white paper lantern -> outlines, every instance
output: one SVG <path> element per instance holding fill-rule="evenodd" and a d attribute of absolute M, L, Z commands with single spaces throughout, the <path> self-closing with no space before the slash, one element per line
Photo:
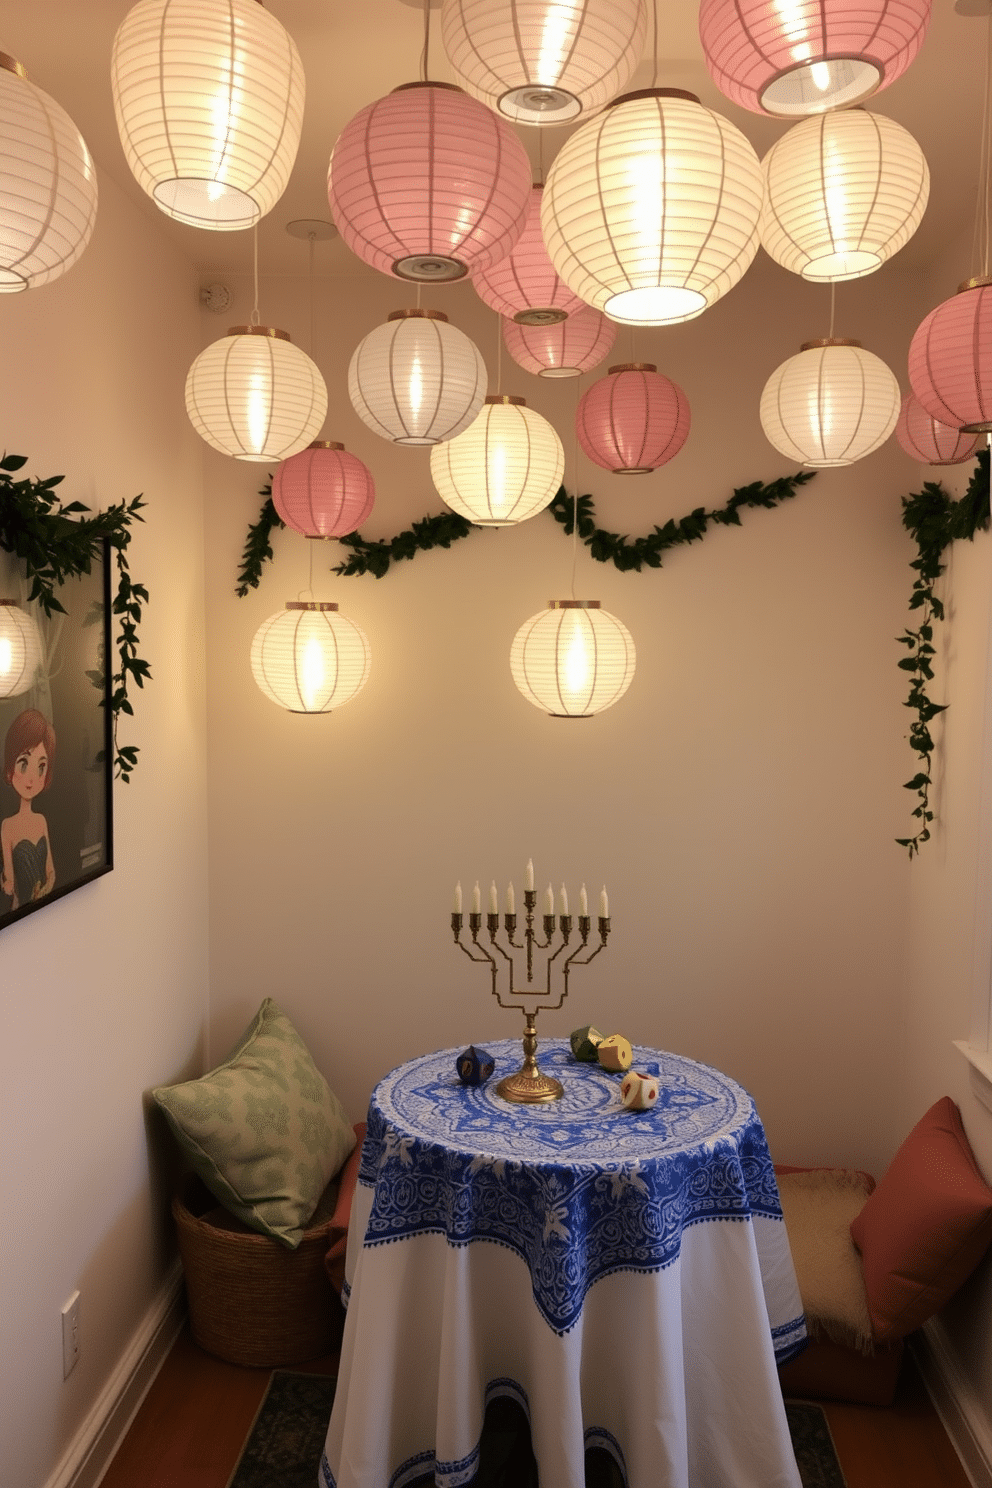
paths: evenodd
<path fill-rule="evenodd" d="M 296 45 L 279 21 L 256 0 L 139 0 L 120 25 L 112 49 L 111 81 L 117 125 L 127 162 L 138 183 L 167 215 L 190 225 L 215 230 L 241 230 L 253 225 L 273 207 L 285 189 L 298 151 L 306 86 Z"/>
<path fill-rule="evenodd" d="M 448 323 L 447 315 L 435 310 L 408 309 L 390 313 L 387 323 L 374 329 L 356 348 L 349 367 L 348 390 L 352 405 L 361 418 L 377 435 L 402 445 L 427 446 L 452 438 L 468 427 L 483 405 L 488 375 L 480 352 L 467 335 Z"/>
<path fill-rule="evenodd" d="M 798 354 L 779 366 L 766 383 L 760 403 L 760 420 L 767 438 L 780 452 L 811 467 L 822 468 L 849 465 L 878 449 L 893 432 L 900 412 L 901 395 L 896 378 L 881 359 L 862 348 L 858 341 L 831 338 L 804 343 Z"/>
<path fill-rule="evenodd" d="M 87 246 L 95 223 L 98 196 L 96 170 L 83 137 L 63 108 L 51 97 L 29 81 L 23 68 L 13 59 L 0 52 L 0 293 L 14 293 L 51 283 L 72 267 Z"/>
<path fill-rule="evenodd" d="M 441 19 L 443 46 L 456 73 L 468 92 L 518 124 L 556 125 L 593 113 L 623 88 L 640 61 L 646 32 L 646 9 L 641 0 L 499 0 L 444 0 Z"/>
<path fill-rule="evenodd" d="M 266 463 L 285 459 L 306 447 L 319 432 L 327 410 L 326 388 L 316 363 L 290 342 L 287 332 L 270 327 L 248 325 L 230 328 L 226 336 L 208 346 L 194 361 L 186 378 L 186 408 L 195 429 L 213 448 L 244 461 Z"/>
<path fill-rule="evenodd" d="M 0 697 L 14 697 L 26 692 L 33 684 L 42 661 L 42 642 L 34 620 L 11 599 L 0 599 Z"/>
<path fill-rule="evenodd" d="M 548 506 L 560 487 L 564 468 L 564 451 L 555 429 L 540 415 L 526 407 L 525 399 L 503 395 L 490 395 L 473 423 L 462 434 L 432 449 L 430 459 L 432 480 L 446 504 L 475 524 L 483 526 L 509 526 L 533 516 Z"/>
<path fill-rule="evenodd" d="M 364 687 L 370 672 L 370 649 L 367 637 L 357 624 L 339 613 L 337 603 L 294 601 L 264 621 L 253 638 L 250 661 L 253 675 L 261 691 L 273 702 L 293 713 L 327 713 L 351 700 Z"/>
<path fill-rule="evenodd" d="M 806 279 L 818 282 L 850 280 L 872 273 L 909 241 L 921 221 L 929 195 L 929 171 L 923 152 L 911 134 L 895 121 L 859 108 L 830 113 L 798 123 L 774 144 L 763 159 L 766 193 L 759 228 L 762 246 L 777 263 Z"/>
<path fill-rule="evenodd" d="M 675 90 L 652 89 L 622 97 L 570 137 L 561 148 L 549 172 L 542 201 L 542 230 L 555 271 L 580 298 L 623 324 L 671 324 L 694 319 L 738 282 L 754 258 L 758 245 L 758 222 L 764 190 L 760 161 L 744 134 L 720 115 L 701 105 L 694 95 Z"/>
<path fill-rule="evenodd" d="M 636 656 L 633 638 L 619 619 L 601 608 L 600 600 L 550 600 L 547 609 L 531 617 L 517 632 L 511 648 L 510 663 L 513 680 L 524 697 L 537 708 L 555 717 L 588 717 L 605 710 L 619 700 L 629 688 L 635 671 Z"/>

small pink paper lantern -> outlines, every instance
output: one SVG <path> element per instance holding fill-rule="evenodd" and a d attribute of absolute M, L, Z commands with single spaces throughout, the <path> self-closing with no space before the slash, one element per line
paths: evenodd
<path fill-rule="evenodd" d="M 531 190 L 531 167 L 526 151 L 509 125 L 484 105 L 450 84 L 433 81 L 405 84 L 359 112 L 342 131 L 332 151 L 328 177 L 328 197 L 334 220 L 348 247 L 373 268 L 402 279 L 426 282 L 452 281 L 494 264 L 511 250 L 524 229 Z"/>
<path fill-rule="evenodd" d="M 376 498 L 373 476 L 361 460 L 347 452 L 342 443 L 317 441 L 279 465 L 272 480 L 272 501 L 282 521 L 293 530 L 311 539 L 338 538 L 356 531 L 371 513 Z"/>
<path fill-rule="evenodd" d="M 683 391 L 652 364 L 634 363 L 611 366 L 607 377 L 594 384 L 581 399 L 576 416 L 577 435 L 583 450 L 594 463 L 616 474 L 646 474 L 672 459 L 682 447 L 690 431 L 690 406 Z"/>
<path fill-rule="evenodd" d="M 547 378 L 566 378 L 580 375 L 600 364 L 609 354 L 616 340 L 617 326 L 599 311 L 584 305 L 560 322 L 536 326 L 522 325 L 506 318 L 502 320 L 504 342 L 512 358 L 527 372 Z"/>
<path fill-rule="evenodd" d="M 965 281 L 954 296 L 941 304 L 926 317 L 913 336 L 909 351 L 909 377 L 913 392 L 929 415 L 952 428 L 966 432 L 987 432 L 992 430 L 992 278 Z"/>
<path fill-rule="evenodd" d="M 585 303 L 566 286 L 556 273 L 546 250 L 541 229 L 540 215 L 543 186 L 535 184 L 531 190 L 527 219 L 523 232 L 510 253 L 489 268 L 477 270 L 473 275 L 473 284 L 481 299 L 497 313 L 521 325 L 538 326 L 562 322 Z"/>
<path fill-rule="evenodd" d="M 852 106 L 893 83 L 909 67 L 920 49 L 930 21 L 931 0 L 791 0 L 787 5 L 778 0 L 701 0 L 698 29 L 709 73 L 724 95 L 749 111 L 794 118 Z"/>
<path fill-rule="evenodd" d="M 975 454 L 981 439 L 980 433 L 966 434 L 935 419 L 924 409 L 912 391 L 904 395 L 896 432 L 897 440 L 908 455 L 918 462 L 933 465 L 952 465 L 965 462 Z"/>

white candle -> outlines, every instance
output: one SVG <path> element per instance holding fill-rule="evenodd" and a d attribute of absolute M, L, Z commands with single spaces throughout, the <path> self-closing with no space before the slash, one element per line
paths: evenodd
<path fill-rule="evenodd" d="M 545 914 L 551 916 L 554 914 L 554 896 L 551 884 L 549 883 L 546 890 L 545 901 Z"/>
<path fill-rule="evenodd" d="M 601 918 L 609 918 L 609 904 L 605 884 L 601 890 L 599 914 Z"/>
<path fill-rule="evenodd" d="M 525 891 L 534 891 L 534 871 L 532 859 L 528 859 L 525 874 Z"/>
<path fill-rule="evenodd" d="M 481 914 L 481 899 L 480 886 L 478 881 L 476 881 L 472 892 L 471 913 L 476 914 Z"/>
<path fill-rule="evenodd" d="M 462 912 L 462 888 L 459 880 L 456 884 L 453 897 L 453 912 L 460 915 Z"/>
<path fill-rule="evenodd" d="M 567 916 L 569 912 L 567 892 L 564 884 L 560 886 L 559 901 L 559 913 L 563 916 Z"/>
<path fill-rule="evenodd" d="M 588 899 L 586 886 L 583 881 L 580 889 L 579 902 L 579 914 L 583 917 L 588 917 Z"/>
<path fill-rule="evenodd" d="M 498 915 L 498 893 L 495 881 L 492 881 L 489 896 L 489 913 L 493 915 Z"/>
<path fill-rule="evenodd" d="M 515 914 L 515 893 L 512 881 L 507 885 L 506 896 L 506 913 L 511 915 Z"/>

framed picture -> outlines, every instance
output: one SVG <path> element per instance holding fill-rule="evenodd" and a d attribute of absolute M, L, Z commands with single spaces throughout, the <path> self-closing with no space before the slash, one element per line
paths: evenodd
<path fill-rule="evenodd" d="M 26 642 L 29 658 L 23 692 L 0 698 L 0 929 L 58 900 L 112 869 L 112 723 L 110 710 L 111 658 L 109 551 L 107 544 L 87 575 L 67 581 L 56 593 L 66 613 L 49 616 L 26 596 L 30 589 L 14 557 L 0 549 L 0 599 L 13 600 L 34 626 Z"/>

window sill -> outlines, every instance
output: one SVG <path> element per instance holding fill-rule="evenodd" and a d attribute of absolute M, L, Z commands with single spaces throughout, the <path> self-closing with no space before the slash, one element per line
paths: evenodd
<path fill-rule="evenodd" d="M 954 1045 L 971 1065 L 971 1086 L 973 1095 L 992 1112 L 992 1054 L 964 1041 L 954 1040 Z"/>

